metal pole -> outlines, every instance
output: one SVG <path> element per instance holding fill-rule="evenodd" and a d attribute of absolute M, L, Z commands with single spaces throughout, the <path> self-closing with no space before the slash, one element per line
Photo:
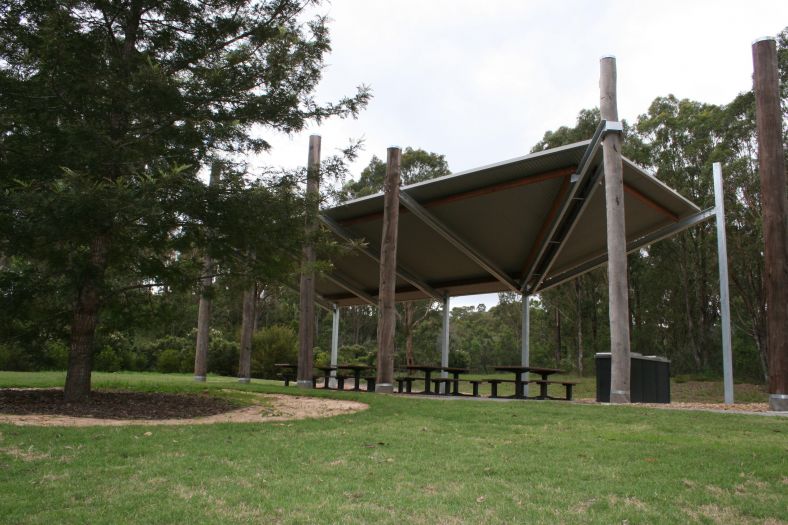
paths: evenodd
<path fill-rule="evenodd" d="M 715 202 L 719 269 L 720 287 L 720 301 L 724 383 L 724 396 L 725 404 L 734 404 L 731 336 L 729 294 L 729 284 L 727 254 L 725 220 L 721 164 L 716 161 L 713 165 L 713 177 L 715 196 Z"/>
<path fill-rule="evenodd" d="M 521 338 L 521 366 L 529 366 L 530 360 L 530 295 L 524 294 L 522 296 L 522 315 Z M 524 393 L 526 397 L 528 396 L 528 383 L 523 386 Z"/>
<path fill-rule="evenodd" d="M 443 307 L 442 340 L 441 338 L 441 367 L 449 367 L 450 316 L 450 298 L 448 294 L 444 296 Z M 441 371 L 441 377 L 444 378 L 448 377 L 448 371 Z M 441 384 L 441 393 L 444 393 L 445 384 Z"/>
<path fill-rule="evenodd" d="M 331 346 L 330 365 L 336 368 L 338 361 L 339 324 L 340 318 L 339 308 L 337 304 L 333 304 L 333 314 L 332 335 Z M 336 370 L 332 370 L 330 373 L 331 377 L 329 383 L 330 388 L 336 388 L 337 383 L 336 380 Z"/>

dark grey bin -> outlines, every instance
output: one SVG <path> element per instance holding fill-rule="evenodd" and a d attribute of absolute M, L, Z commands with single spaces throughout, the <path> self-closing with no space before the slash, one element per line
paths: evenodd
<path fill-rule="evenodd" d="M 670 361 L 664 357 L 654 356 L 644 356 L 638 353 L 631 353 L 630 374 L 630 401 L 634 403 L 670 403 Z M 596 402 L 610 402 L 611 365 L 611 353 L 596 353 L 595 357 L 596 371 Z"/>

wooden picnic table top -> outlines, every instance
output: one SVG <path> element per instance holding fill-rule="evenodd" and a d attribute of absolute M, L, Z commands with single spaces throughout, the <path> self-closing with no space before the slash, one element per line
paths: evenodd
<path fill-rule="evenodd" d="M 275 367 L 284 368 L 290 368 L 297 369 L 298 365 L 297 364 L 281 363 L 275 363 L 274 365 Z"/>
<path fill-rule="evenodd" d="M 494 366 L 495 371 L 500 371 L 518 373 L 531 372 L 545 376 L 550 374 L 565 373 L 564 371 L 560 369 L 517 365 L 507 365 L 503 366 Z"/>
<path fill-rule="evenodd" d="M 367 370 L 372 368 L 372 367 L 368 365 L 354 364 L 340 364 L 335 367 L 340 369 L 359 370 Z"/>
<path fill-rule="evenodd" d="M 433 365 L 407 365 L 405 368 L 409 370 L 416 370 L 426 372 L 440 371 L 442 368 L 441 366 Z"/>
<path fill-rule="evenodd" d="M 457 367 L 441 367 L 440 369 L 447 372 L 452 373 L 469 373 L 470 369 L 469 368 Z"/>

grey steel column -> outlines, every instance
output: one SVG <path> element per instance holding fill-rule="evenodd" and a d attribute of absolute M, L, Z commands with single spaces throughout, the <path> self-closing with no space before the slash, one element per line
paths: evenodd
<path fill-rule="evenodd" d="M 442 328 L 441 351 L 441 367 L 449 367 L 449 348 L 450 326 L 450 298 L 448 294 L 444 296 L 443 307 L 443 321 Z M 448 372 L 442 370 L 440 376 L 444 378 L 448 377 Z M 444 394 L 445 384 L 442 383 L 440 392 Z"/>
<path fill-rule="evenodd" d="M 530 312 L 529 307 L 530 299 L 530 295 L 524 294 L 522 296 L 522 315 L 521 338 L 521 366 L 529 366 L 530 360 Z M 528 396 L 528 384 L 523 385 L 523 392 L 526 397 Z"/>
<path fill-rule="evenodd" d="M 713 165 L 713 176 L 715 196 L 715 204 L 719 269 L 720 287 L 720 301 L 724 384 L 724 398 L 725 404 L 734 404 L 731 336 L 729 294 L 729 283 L 727 253 L 725 219 L 721 164 L 716 161 Z"/>
<path fill-rule="evenodd" d="M 335 303 L 333 306 L 333 316 L 331 348 L 330 363 L 331 366 L 336 367 L 338 360 L 339 325 L 340 318 L 339 307 Z M 330 371 L 331 377 L 329 384 L 330 388 L 336 388 L 337 383 L 336 380 L 336 370 Z"/>

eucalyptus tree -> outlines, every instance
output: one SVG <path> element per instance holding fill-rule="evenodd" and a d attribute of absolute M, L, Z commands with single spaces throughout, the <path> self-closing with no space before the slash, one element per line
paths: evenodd
<path fill-rule="evenodd" d="M 312 99 L 330 43 L 325 17 L 313 13 L 318 1 L 270 0 L 156 0 L 9 0 L 0 4 L 0 183 L 0 254 L 27 261 L 54 292 L 70 298 L 70 350 L 65 395 L 68 400 L 83 399 L 89 395 L 93 338 L 101 309 L 119 287 L 149 285 L 178 274 L 180 254 L 189 252 L 201 238 L 191 226 L 202 222 L 204 187 L 197 172 L 211 154 L 235 155 L 264 150 L 269 144 L 252 130 L 296 132 L 313 120 L 356 114 L 367 102 L 370 93 L 363 86 L 353 96 L 322 106 Z M 240 182 L 226 187 L 228 205 L 244 199 L 248 188 Z M 210 250 L 226 254 L 227 243 L 240 233 L 223 231 Z M 263 200 L 287 194 L 291 188 L 255 191 L 252 196 Z"/>

